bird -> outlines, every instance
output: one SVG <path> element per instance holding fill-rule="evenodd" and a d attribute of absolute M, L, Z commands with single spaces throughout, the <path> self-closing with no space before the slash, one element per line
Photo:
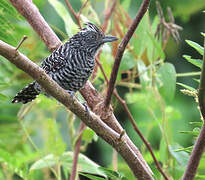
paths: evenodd
<path fill-rule="evenodd" d="M 46 73 L 48 75 L 59 85 L 69 93 L 72 94 L 74 93 L 83 87 L 92 73 L 95 65 L 95 57 L 98 51 L 102 45 L 108 42 L 112 42 L 118 40 L 118 38 L 114 36 L 110 35 L 105 35 L 102 30 L 95 25 L 88 21 L 81 30 L 62 45 L 51 53 L 50 55 L 43 60 L 40 66 Z M 34 100 L 43 90 L 39 84 L 35 81 L 25 87 L 13 98 L 12 103 L 21 103 L 25 104 Z"/>

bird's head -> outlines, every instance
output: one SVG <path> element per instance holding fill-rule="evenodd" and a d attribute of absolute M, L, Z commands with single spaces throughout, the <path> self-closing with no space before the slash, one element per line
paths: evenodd
<path fill-rule="evenodd" d="M 76 45 L 80 46 L 80 47 L 88 52 L 92 55 L 96 54 L 97 50 L 105 43 L 114 41 L 118 40 L 118 38 L 114 36 L 109 35 L 105 35 L 100 29 L 93 24 L 89 22 L 85 24 L 86 26 L 77 33 L 73 38 L 76 42 Z"/>

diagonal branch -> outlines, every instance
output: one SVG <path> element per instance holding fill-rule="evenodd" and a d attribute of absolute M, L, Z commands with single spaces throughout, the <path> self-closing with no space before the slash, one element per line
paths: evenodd
<path fill-rule="evenodd" d="M 92 129 L 102 138 L 108 143 L 116 149 L 119 154 L 124 158 L 128 165 L 131 169 L 136 177 L 140 179 L 146 179 L 151 180 L 153 179 L 148 168 L 140 161 L 138 157 L 133 150 L 129 146 L 125 135 L 121 139 L 119 134 L 112 129 L 106 124 L 96 115 L 92 112 L 88 113 L 87 112 L 82 104 L 80 103 L 73 97 L 62 88 L 45 73 L 43 69 L 31 61 L 25 56 L 17 51 L 16 52 L 16 48 L 11 46 L 0 40 L 0 55 L 6 58 L 12 63 L 22 70 L 28 74 L 39 83 L 44 90 L 49 94 L 55 98 L 60 102 L 67 108 L 69 109 L 81 119 L 86 125 Z"/>
<path fill-rule="evenodd" d="M 41 15 L 38 10 L 35 6 L 31 1 L 23 0 L 10 0 L 11 2 L 21 14 L 25 17 L 32 27 L 39 35 L 42 39 L 46 45 L 51 51 L 57 48 L 58 48 L 61 43 L 59 39 L 48 25 Z M 152 174 L 153 174 L 151 170 L 145 161 L 137 147 L 136 147 L 127 135 L 128 134 L 124 134 L 123 138 L 126 143 L 125 147 L 126 145 L 127 150 L 123 151 L 120 151 L 123 149 L 117 148 L 116 149 L 121 155 L 125 160 L 137 178 L 138 176 L 139 178 L 140 179 L 152 179 Z M 95 111 L 99 111 L 99 109 L 95 107 L 97 107 L 103 100 L 103 99 L 90 82 L 88 80 L 84 87 L 80 91 L 82 95 L 87 102 L 90 108 Z M 107 125 L 116 132 L 120 134 L 123 130 L 123 129 L 117 120 L 112 112 L 106 117 L 107 118 L 102 119 L 106 125 Z M 38 27 L 42 25 L 44 28 Z M 96 133 L 100 136 L 98 132 L 96 130 Z"/>
<path fill-rule="evenodd" d="M 188 165 L 183 176 L 182 180 L 193 180 L 197 172 L 197 169 L 201 158 L 205 148 L 205 122 L 203 125 L 199 135 L 196 141 L 193 149 L 189 160 Z M 199 88 L 198 97 L 199 105 L 203 121 L 204 123 L 205 118 L 205 37 L 204 40 L 204 49 L 203 62 Z"/>
<path fill-rule="evenodd" d="M 129 41 L 133 35 L 137 27 L 147 10 L 149 5 L 150 0 L 144 0 L 139 10 L 139 11 L 136 16 L 129 28 L 127 33 L 126 34 L 123 38 L 121 43 L 120 44 L 118 49 L 117 52 L 114 65 L 112 70 L 111 77 L 109 83 L 106 100 L 105 101 L 105 106 L 108 107 L 110 103 L 114 88 L 117 75 L 121 61 L 123 55 L 126 47 Z"/>

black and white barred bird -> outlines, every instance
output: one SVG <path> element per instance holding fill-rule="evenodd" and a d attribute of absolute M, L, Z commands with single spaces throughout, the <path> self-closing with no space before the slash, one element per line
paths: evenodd
<path fill-rule="evenodd" d="M 104 33 L 92 23 L 85 23 L 86 26 L 71 38 L 63 45 L 54 51 L 53 51 L 51 55 L 44 59 L 41 66 L 50 77 L 55 81 L 63 88 L 69 92 L 75 92 L 84 86 L 84 85 L 93 71 L 95 64 L 95 56 L 98 50 L 104 43 L 109 42 L 116 41 L 117 39 L 116 37 L 109 35 L 104 35 Z M 40 85 L 35 81 L 34 81 L 21 90 L 14 98 L 11 103 L 16 103 L 21 102 L 25 104 L 35 99 L 40 93 L 42 91 Z"/>

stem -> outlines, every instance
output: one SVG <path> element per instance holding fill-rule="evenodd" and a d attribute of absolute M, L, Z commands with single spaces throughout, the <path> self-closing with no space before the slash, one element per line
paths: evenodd
<path fill-rule="evenodd" d="M 180 73 L 176 74 L 176 77 L 182 77 L 193 76 L 197 76 L 201 74 L 201 72 L 189 72 L 187 73 Z"/>
<path fill-rule="evenodd" d="M 109 83 L 107 94 L 107 96 L 105 100 L 105 106 L 108 107 L 110 103 L 112 94 L 114 89 L 115 83 L 117 76 L 117 75 L 121 61 L 123 55 L 126 47 L 129 41 L 133 35 L 136 29 L 140 22 L 147 10 L 149 5 L 150 0 L 144 0 L 139 10 L 139 11 L 136 16 L 129 28 L 127 33 L 126 34 L 123 38 L 122 41 L 119 46 L 117 52 L 114 65 L 112 70 L 111 77 Z"/>
<path fill-rule="evenodd" d="M 77 171 L 77 166 L 78 156 L 80 152 L 80 148 L 82 136 L 82 133 L 85 128 L 86 127 L 84 123 L 81 122 L 79 132 L 79 136 L 76 142 L 75 147 L 73 158 L 72 171 L 71 170 L 70 180 L 75 180 L 76 175 Z"/>
<path fill-rule="evenodd" d="M 198 166 L 203 153 L 205 148 L 205 124 L 203 123 L 203 125 L 199 135 L 196 141 L 191 154 L 188 164 L 183 176 L 182 180 L 193 180 L 197 172 Z M 204 123 L 205 117 L 205 50 L 204 50 L 203 61 L 202 70 L 200 80 L 199 90 L 198 97 L 199 105 L 202 117 L 203 117 L 203 121 Z M 204 39 L 204 47 L 205 49 L 205 37 Z"/>

